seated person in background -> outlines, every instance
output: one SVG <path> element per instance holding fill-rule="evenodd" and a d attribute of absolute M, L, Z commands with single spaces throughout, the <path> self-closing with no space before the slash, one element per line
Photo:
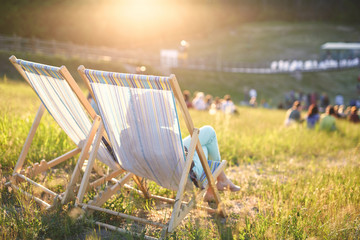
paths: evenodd
<path fill-rule="evenodd" d="M 299 123 L 303 121 L 303 119 L 301 119 L 301 109 L 302 109 L 301 105 L 299 101 L 295 101 L 293 104 L 292 108 L 288 109 L 287 113 L 286 114 L 285 122 L 285 126 L 289 126 L 293 123 L 295 122 Z"/>
<path fill-rule="evenodd" d="M 205 100 L 206 110 L 209 110 L 213 101 L 213 99 L 212 95 L 209 94 L 205 96 Z"/>
<path fill-rule="evenodd" d="M 206 110 L 206 106 L 204 98 L 205 97 L 203 92 L 198 92 L 192 102 L 193 107 L 197 110 Z"/>
<path fill-rule="evenodd" d="M 257 107 L 256 97 L 252 97 L 249 102 L 249 106 L 253 107 Z"/>
<path fill-rule="evenodd" d="M 332 115 L 336 118 L 341 118 L 341 115 L 339 113 L 339 105 L 334 105 L 333 107 L 334 111 L 334 115 Z"/>
<path fill-rule="evenodd" d="M 222 102 L 221 104 L 221 99 L 219 97 L 215 97 L 215 99 L 212 103 L 209 110 L 209 113 L 212 115 L 217 114 L 215 113 L 219 110 L 221 110 Z"/>
<path fill-rule="evenodd" d="M 348 116 L 348 120 L 351 122 L 355 123 L 359 123 L 360 121 L 359 115 L 357 113 L 357 108 L 356 106 L 352 106 L 350 111 L 350 115 Z"/>
<path fill-rule="evenodd" d="M 184 90 L 183 93 L 184 99 L 187 106 L 187 108 L 193 108 L 192 101 L 191 103 L 190 96 L 190 92 L 188 90 Z"/>
<path fill-rule="evenodd" d="M 222 107 L 221 107 L 223 112 L 228 114 L 232 114 L 236 112 L 236 108 L 234 103 L 232 101 L 230 95 L 225 95 L 224 97 L 224 101 L 222 103 Z"/>
<path fill-rule="evenodd" d="M 336 114 L 333 106 L 329 105 L 326 109 L 325 116 L 323 116 L 320 122 L 320 126 L 319 128 L 320 130 L 331 131 L 335 131 L 336 129 Z"/>
<path fill-rule="evenodd" d="M 311 104 L 309 107 L 306 119 L 307 125 L 308 128 L 310 129 L 314 128 L 316 123 L 318 122 L 320 117 L 317 105 L 315 104 Z"/>
<path fill-rule="evenodd" d="M 337 114 L 338 118 L 345 118 L 347 117 L 345 112 L 346 110 L 345 106 L 344 105 L 340 105 L 339 107 L 338 105 Z"/>

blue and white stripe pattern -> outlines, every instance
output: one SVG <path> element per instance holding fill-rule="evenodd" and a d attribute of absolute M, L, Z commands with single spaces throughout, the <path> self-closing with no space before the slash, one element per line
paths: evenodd
<path fill-rule="evenodd" d="M 214 161 L 208 160 L 208 163 L 211 173 L 214 173 L 217 168 L 218 168 L 221 163 L 220 161 Z M 201 186 L 204 187 L 208 184 L 208 179 L 207 181 L 206 175 L 204 170 L 202 170 L 202 172 L 199 177 L 199 181 Z"/>
<path fill-rule="evenodd" d="M 76 145 L 79 145 L 80 141 L 86 139 L 90 131 L 92 124 L 86 112 L 77 97 L 61 74 L 60 72 L 60 68 L 17 59 L 17 62 L 24 71 L 31 85 L 43 104 L 54 119 Z M 97 158 L 104 163 L 114 169 L 120 168 L 103 143 L 101 143 L 98 153 Z"/>
<path fill-rule="evenodd" d="M 86 69 L 85 74 L 94 93 L 95 98 L 108 135 L 115 152 L 116 157 L 123 168 L 139 176 L 155 181 L 160 185 L 169 189 L 178 190 L 180 180 L 185 164 L 185 155 L 181 135 L 175 100 L 168 77 L 163 77 L 144 75 L 117 73 L 92 70 Z"/>

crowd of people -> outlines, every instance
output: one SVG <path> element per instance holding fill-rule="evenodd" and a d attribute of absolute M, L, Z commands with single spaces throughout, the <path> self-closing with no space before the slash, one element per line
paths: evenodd
<path fill-rule="evenodd" d="M 324 130 L 332 131 L 336 130 L 336 119 L 346 119 L 351 122 L 356 123 L 360 123 L 359 115 L 360 115 L 359 101 L 350 101 L 349 105 L 345 107 L 343 96 L 337 95 L 334 100 L 335 105 L 330 105 L 330 100 L 326 92 L 320 95 L 315 92 L 308 94 L 304 94 L 300 92 L 291 91 L 285 94 L 285 105 L 280 108 L 288 108 L 286 115 L 284 126 L 289 126 L 295 123 L 306 123 L 307 128 L 312 129 L 317 125 L 319 125 L 319 129 Z M 209 111 L 211 115 L 221 112 L 229 114 L 233 114 L 238 113 L 235 105 L 231 99 L 230 95 L 225 95 L 222 99 L 218 97 L 213 98 L 213 96 L 209 94 L 205 95 L 204 92 L 194 92 L 192 98 L 189 91 L 185 90 L 183 93 L 184 99 L 188 108 L 190 108 L 201 111 Z M 248 104 L 246 105 L 254 107 L 258 105 L 252 105 L 249 103 L 256 102 L 256 91 L 252 89 L 249 91 Z M 306 114 L 302 113 L 306 110 Z"/>
<path fill-rule="evenodd" d="M 344 110 L 339 111 L 340 108 L 339 105 L 326 105 L 325 112 L 321 114 L 318 105 L 313 103 L 308 107 L 307 112 L 305 117 L 301 117 L 302 106 L 300 101 L 296 100 L 293 104 L 291 108 L 289 108 L 286 114 L 284 125 L 286 126 L 290 126 L 294 124 L 298 124 L 306 121 L 307 128 L 312 129 L 318 124 L 320 130 L 330 131 L 334 131 L 337 129 L 336 124 L 337 119 L 346 119 L 351 122 L 356 124 L 360 122 L 359 111 L 357 106 L 349 106 Z"/>
<path fill-rule="evenodd" d="M 329 96 L 325 92 L 321 94 L 317 93 L 318 92 L 306 93 L 294 91 L 289 91 L 284 94 L 284 102 L 279 104 L 278 107 L 280 109 L 284 108 L 286 109 L 290 108 L 295 101 L 299 101 L 303 107 L 304 110 L 307 110 L 311 104 L 315 104 L 318 105 L 320 113 L 321 112 L 325 112 L 326 107 L 331 103 Z M 337 94 L 334 99 L 334 105 L 342 106 L 342 108 L 346 105 L 345 100 L 343 95 L 339 94 Z M 351 99 L 348 105 L 351 106 L 355 106 L 360 109 L 360 99 Z"/>
<path fill-rule="evenodd" d="M 188 108 L 192 108 L 196 110 L 203 111 L 209 111 L 210 114 L 215 114 L 218 112 L 222 112 L 228 114 L 233 114 L 237 113 L 237 110 L 235 105 L 231 99 L 231 96 L 227 94 L 222 99 L 218 97 L 213 98 L 213 96 L 209 94 L 205 95 L 203 92 L 194 92 L 193 94 L 193 98 L 191 98 L 191 96 L 190 91 L 184 89 L 183 93 L 184 99 L 186 104 Z"/>
<path fill-rule="evenodd" d="M 306 61 L 298 60 L 286 60 L 272 61 L 270 65 L 270 69 L 274 71 L 294 72 L 295 71 L 312 71 L 330 69 L 341 68 L 345 68 L 358 66 L 360 62 L 360 58 L 345 59 L 337 60 L 329 58 L 321 61 L 313 60 L 304 60 Z"/>

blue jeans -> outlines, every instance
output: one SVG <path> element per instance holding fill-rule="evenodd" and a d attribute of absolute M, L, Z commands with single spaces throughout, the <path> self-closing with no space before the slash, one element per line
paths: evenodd
<path fill-rule="evenodd" d="M 215 161 L 219 161 L 221 160 L 217 139 L 216 134 L 214 129 L 210 126 L 207 125 L 200 128 L 199 139 L 201 145 L 205 154 L 207 160 Z M 193 170 L 197 176 L 201 176 L 203 169 L 198 155 L 196 151 L 195 150 L 194 159 L 193 157 L 195 166 L 194 165 Z M 190 135 L 183 139 L 183 143 L 186 148 L 189 149 L 191 140 L 191 136 Z"/>

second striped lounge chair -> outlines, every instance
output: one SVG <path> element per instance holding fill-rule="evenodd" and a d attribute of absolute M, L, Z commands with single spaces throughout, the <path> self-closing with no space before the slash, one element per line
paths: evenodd
<path fill-rule="evenodd" d="M 197 202 L 209 187 L 214 191 L 217 205 L 216 212 L 224 216 L 226 215 L 219 196 L 214 180 L 226 166 L 226 161 L 218 162 L 208 162 L 198 139 L 199 130 L 195 128 L 183 98 L 181 90 L 174 75 L 164 77 L 118 73 L 92 70 L 80 66 L 78 70 L 95 99 L 108 136 L 117 160 L 122 168 L 140 177 L 154 181 L 161 186 L 177 192 L 175 200 L 149 194 L 146 197 L 153 197 L 160 200 L 164 200 L 174 204 L 172 213 L 168 222 L 163 224 L 101 208 L 101 205 L 116 193 L 116 188 L 108 188 L 92 201 L 79 203 L 85 209 L 102 211 L 163 228 L 163 238 L 169 233 L 173 232 L 190 210 L 194 208 Z M 204 170 L 204 177 L 200 179 L 201 185 L 196 194 L 187 202 L 183 202 L 185 191 L 194 190 L 192 181 L 188 178 L 192 164 L 195 151 L 197 152 Z M 188 130 L 192 137 L 187 156 L 184 151 L 182 141 L 176 102 L 181 110 Z M 120 229 L 97 221 L 99 225 L 118 230 Z M 213 212 L 215 209 L 206 209 Z M 82 200 L 83 196 L 77 196 Z M 84 179 L 85 184 L 88 179 Z"/>

